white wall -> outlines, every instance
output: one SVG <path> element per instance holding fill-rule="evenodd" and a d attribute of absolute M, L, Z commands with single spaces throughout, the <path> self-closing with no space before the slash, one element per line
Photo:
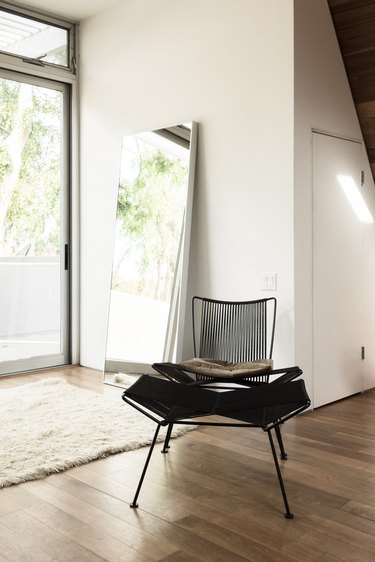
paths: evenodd
<path fill-rule="evenodd" d="M 303 368 L 305 380 L 311 397 L 313 389 L 312 302 L 312 151 L 311 144 L 313 128 L 350 138 L 361 139 L 361 133 L 340 52 L 326 0 L 295 0 L 295 312 L 296 362 Z M 367 358 L 364 368 L 364 389 L 375 385 L 375 352 L 372 348 L 375 337 L 375 256 L 374 247 L 375 235 L 373 226 L 366 228 L 364 239 L 365 319 Z M 374 185 L 365 152 L 363 149 L 363 163 L 366 179 L 364 193 L 368 205 L 375 217 Z M 362 295 L 353 295 L 354 299 Z"/>
<path fill-rule="evenodd" d="M 123 0 L 117 5 L 81 24 L 81 151 L 82 173 L 81 288 L 81 364 L 102 369 L 104 358 L 115 207 L 122 135 L 195 119 L 199 124 L 199 145 L 188 292 L 226 299 L 242 299 L 274 295 L 278 298 L 279 312 L 275 358 L 278 364 L 294 363 L 293 283 L 293 0 L 188 0 Z M 261 274 L 264 270 L 278 272 L 278 288 L 275 294 L 260 290 Z M 191 356 L 190 338 L 185 345 L 185 356 Z"/>

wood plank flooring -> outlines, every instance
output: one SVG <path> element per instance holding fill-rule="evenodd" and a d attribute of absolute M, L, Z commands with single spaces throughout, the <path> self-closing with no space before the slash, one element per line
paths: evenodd
<path fill-rule="evenodd" d="M 169 455 L 159 455 L 161 445 L 157 446 L 139 498 L 139 509 L 129 508 L 147 452 L 145 448 L 117 455 L 38 480 L 0 490 L 0 562 L 82 562 L 117 561 L 136 562 L 237 562 L 248 560 L 255 562 L 276 561 L 332 562 L 336 561 L 375 562 L 375 390 L 306 413 L 288 422 L 282 429 L 289 459 L 281 464 L 289 499 L 295 518 L 289 521 L 283 517 L 283 505 L 269 448 L 267 435 L 260 430 L 229 428 L 200 428 L 172 441 Z M 20 386 L 50 375 L 62 377 L 72 384 L 121 400 L 121 389 L 101 384 L 101 373 L 81 367 L 68 367 L 59 369 L 1 378 L 0 389 Z M 1 454 L 7 454 L 5 442 Z"/>

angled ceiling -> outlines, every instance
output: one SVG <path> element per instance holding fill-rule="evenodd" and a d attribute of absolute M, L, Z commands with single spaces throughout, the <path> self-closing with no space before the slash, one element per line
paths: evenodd
<path fill-rule="evenodd" d="M 375 0 L 327 0 L 341 51 L 364 139 L 373 175 L 375 178 Z"/>

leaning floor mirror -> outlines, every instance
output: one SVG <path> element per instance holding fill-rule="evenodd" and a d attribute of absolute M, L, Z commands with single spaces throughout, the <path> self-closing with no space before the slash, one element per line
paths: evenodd
<path fill-rule="evenodd" d="M 184 319 L 186 304 L 186 290 L 197 139 L 197 123 L 192 122 L 166 127 L 161 129 L 124 137 L 123 142 L 117 205 L 115 236 L 109 306 L 106 352 L 103 382 L 126 387 L 135 374 L 152 373 L 151 363 L 163 361 L 179 361 L 181 357 Z"/>

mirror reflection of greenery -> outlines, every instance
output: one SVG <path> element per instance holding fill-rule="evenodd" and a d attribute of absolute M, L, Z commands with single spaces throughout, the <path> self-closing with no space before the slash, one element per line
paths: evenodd
<path fill-rule="evenodd" d="M 60 251 L 59 244 L 60 201 L 61 117 L 61 92 L 6 79 L 0 79 L 0 255 L 6 256 L 25 255 L 58 255 Z"/>
<path fill-rule="evenodd" d="M 131 180 L 123 180 L 119 187 L 117 217 L 120 222 L 124 243 L 124 249 L 114 271 L 112 288 L 133 294 L 141 295 L 160 300 L 169 300 L 171 292 L 178 251 L 187 191 L 188 164 L 178 157 L 146 144 L 138 143 L 136 168 L 138 172 L 136 178 Z M 136 261 L 137 275 L 132 277 L 125 274 L 133 267 Z M 132 266 L 127 267 L 127 260 L 132 262 Z"/>

